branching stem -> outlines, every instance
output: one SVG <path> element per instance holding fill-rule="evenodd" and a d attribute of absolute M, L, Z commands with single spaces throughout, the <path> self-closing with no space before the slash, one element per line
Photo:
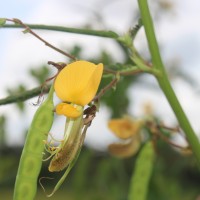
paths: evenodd
<path fill-rule="evenodd" d="M 27 32 L 31 34 L 41 41 L 47 46 L 64 55 L 68 57 L 73 60 L 77 60 L 75 56 L 74 58 L 74 56 L 67 53 L 56 47 L 45 40 L 38 35 L 33 31 L 31 29 L 28 25 L 24 24 L 21 20 L 17 19 L 7 19 L 5 20 L 10 21 L 20 25 L 25 28 L 24 34 L 25 33 Z"/>
<path fill-rule="evenodd" d="M 58 26 L 50 25 L 32 24 L 25 24 L 32 29 L 44 30 L 55 31 L 78 34 L 94 36 L 98 37 L 102 37 L 116 39 L 119 37 L 118 34 L 112 31 L 98 30 L 85 29 L 77 28 L 68 27 Z M 21 28 L 23 27 L 19 24 L 5 24 L 0 27 L 2 28 Z"/>
<path fill-rule="evenodd" d="M 188 141 L 200 166 L 200 144 L 198 139 L 186 115 L 181 106 L 171 85 L 167 76 L 161 57 L 159 49 L 154 30 L 153 23 L 148 6 L 147 1 L 148 0 L 138 0 L 142 21 L 144 27 L 148 42 L 149 48 L 151 54 L 153 67 L 161 72 L 161 76 L 156 77 L 158 82 L 170 105 L 174 112 L 181 127 L 186 135 Z"/>

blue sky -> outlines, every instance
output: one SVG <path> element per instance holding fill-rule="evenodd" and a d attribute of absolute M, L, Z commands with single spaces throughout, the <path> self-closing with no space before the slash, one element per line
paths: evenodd
<path fill-rule="evenodd" d="M 0 4 L 1 10 L 0 17 L 4 18 L 17 18 L 25 20 L 30 19 L 32 18 L 32 14 L 33 14 L 40 4 L 41 1 L 37 0 L 33 1 L 20 0 L 18 1 L 9 0 L 5 1 L 1 1 Z M 2 35 L 2 29 L 1 31 L 1 37 Z M 3 40 L 0 41 L 3 42 Z"/>
<path fill-rule="evenodd" d="M 22 0 L 16 1 L 10 0 L 6 0 L 8 1 L 1 1 L 0 5 L 1 7 L 1 13 L 2 17 L 4 16 L 8 18 L 14 18 L 12 17 L 18 18 L 22 18 L 26 17 L 31 13 L 29 12 L 34 12 L 34 7 L 35 9 L 40 1 L 34 0 L 36 1 L 30 1 Z"/>
<path fill-rule="evenodd" d="M 1 17 L 12 18 L 19 18 L 25 22 L 29 23 L 48 24 L 57 24 L 75 27 L 78 27 L 93 19 L 94 15 L 91 14 L 91 10 L 100 10 L 103 17 L 104 27 L 100 24 L 93 24 L 93 28 L 106 28 L 113 29 L 122 34 L 129 28 L 133 14 L 137 5 L 137 1 L 130 0 L 120 1 L 116 0 L 106 6 L 101 2 L 105 3 L 109 1 L 96 0 L 76 1 L 69 0 L 69 1 L 60 0 L 28 1 L 25 0 L 19 1 L 9 1 L 0 2 L 1 10 Z M 196 79 L 200 83 L 199 79 L 200 59 L 199 55 L 200 49 L 200 27 L 198 26 L 200 15 L 198 10 L 200 3 L 198 0 L 191 1 L 185 0 L 175 0 L 174 14 L 168 14 L 161 18 L 155 27 L 159 43 L 163 49 L 162 53 L 163 59 L 166 64 L 173 59 L 177 59 L 181 68 Z M 27 66 L 39 67 L 41 63 L 47 63 L 48 60 L 60 61 L 64 60 L 63 56 L 45 46 L 30 35 L 21 33 L 20 29 L 0 29 L 0 74 L 2 75 L 0 89 L 0 99 L 6 95 L 4 87 L 13 87 L 20 82 L 25 82 L 28 88 L 32 88 L 36 86 L 36 83 L 26 77 Z M 105 48 L 116 55 L 116 62 L 122 59 L 111 40 L 93 37 L 50 32 L 38 31 L 39 34 L 50 42 L 57 46 L 62 46 L 65 44 L 70 47 L 77 43 L 84 45 L 86 49 L 85 54 L 98 54 L 99 49 Z M 130 109 L 132 114 L 140 117 L 142 114 L 142 107 L 148 100 L 153 105 L 156 113 L 164 119 L 167 123 L 172 124 L 176 123 L 174 116 L 161 92 L 151 91 L 142 87 L 138 84 L 130 89 L 130 96 L 134 102 Z M 9 116 L 11 125 L 8 128 L 9 133 L 7 141 L 11 144 L 20 144 L 23 137 L 22 130 L 28 127 L 36 108 L 30 106 L 31 101 L 26 102 L 27 111 L 22 117 L 13 105 L 0 107 L 0 113 L 5 113 Z M 173 85 L 182 104 L 188 115 L 190 120 L 196 131 L 200 134 L 200 126 L 198 120 L 200 117 L 200 99 L 191 86 L 179 79 L 173 80 Z M 96 146 L 95 140 L 100 147 L 104 147 L 108 142 L 108 137 L 112 140 L 115 138 L 109 132 L 106 127 L 106 121 L 109 117 L 109 112 L 106 108 L 102 107 L 101 111 L 97 116 L 93 125 L 89 130 L 87 140 L 90 145 Z M 136 46 L 140 49 L 147 48 L 143 29 L 137 37 Z M 149 82 L 156 85 L 154 79 L 147 77 L 143 77 L 144 81 Z M 56 133 L 63 131 L 56 126 L 52 131 Z M 96 127 L 102 127 L 99 133 Z M 157 105 L 161 105 L 162 111 Z M 98 137 L 102 138 L 97 141 Z"/>

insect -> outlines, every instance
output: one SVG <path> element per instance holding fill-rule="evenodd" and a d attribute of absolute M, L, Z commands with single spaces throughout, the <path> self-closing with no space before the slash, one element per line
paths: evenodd
<path fill-rule="evenodd" d="M 49 94 L 47 98 L 38 109 L 35 114 L 32 121 L 31 125 L 29 129 L 25 144 L 23 150 L 20 160 L 18 171 L 15 183 L 14 197 L 13 200 L 21 200 L 23 199 L 30 200 L 34 199 L 37 189 L 37 182 L 39 174 L 41 169 L 44 146 L 43 140 L 47 138 L 49 132 L 52 126 L 54 115 L 53 109 L 54 109 L 53 101 L 53 97 L 54 89 L 52 85 Z"/>

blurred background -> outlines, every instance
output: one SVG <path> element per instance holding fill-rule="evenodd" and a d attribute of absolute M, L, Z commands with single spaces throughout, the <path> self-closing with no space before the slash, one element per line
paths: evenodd
<path fill-rule="evenodd" d="M 77 163 L 62 187 L 51 199 L 63 200 L 67 199 L 76 200 L 83 199 L 99 200 L 103 199 L 114 200 L 123 200 L 127 199 L 130 178 L 133 170 L 136 157 L 121 160 L 110 156 L 106 147 L 117 140 L 107 127 L 107 121 L 111 118 L 118 118 L 127 113 L 136 118 L 144 118 L 147 105 L 151 107 L 153 115 L 162 120 L 167 126 L 176 126 L 177 122 L 166 100 L 153 77 L 149 75 L 139 75 L 132 77 L 125 77 L 117 86 L 115 91 L 110 91 L 103 97 L 100 110 L 88 131 L 84 147 Z M 163 60 L 175 91 L 198 136 L 200 136 L 200 126 L 199 122 L 200 112 L 200 81 L 199 77 L 200 61 L 200 28 L 198 24 L 200 2 L 196 0 L 191 1 L 183 0 L 158 0 L 149 2 L 155 25 L 156 32 Z M 1 17 L 12 18 L 18 18 L 26 23 L 35 24 L 59 25 L 70 27 L 110 30 L 115 31 L 119 34 L 124 34 L 137 23 L 139 16 L 137 1 L 129 0 L 120 1 L 116 0 L 87 0 L 83 1 L 75 0 L 60 0 L 28 1 L 22 0 L 18 2 L 8 0 L 1 2 Z M 55 69 L 47 65 L 47 61 L 62 62 L 68 62 L 69 60 L 57 52 L 49 48 L 29 34 L 23 34 L 20 29 L 12 29 L 0 28 L 0 99 L 39 86 L 49 77 L 56 73 Z M 200 174 L 192 156 L 183 155 L 163 142 L 158 143 L 158 153 L 154 171 L 150 184 L 148 200 L 158 199 L 167 200 L 197 200 L 200 193 Z M 25 101 L 0 107 L 0 199 L 12 199 L 13 188 L 19 160 L 28 128 L 37 106 L 31 105 L 37 101 L 37 97 Z M 52 44 L 75 55 L 80 59 L 102 62 L 106 65 L 112 65 L 118 63 L 129 63 L 127 55 L 123 48 L 111 39 L 75 34 L 36 30 L 35 32 Z M 147 44 L 143 28 L 136 37 L 135 44 L 139 52 L 146 60 L 150 60 Z M 64 118 L 58 116 L 51 131 L 57 139 L 61 139 L 64 128 Z M 58 174 L 55 180 L 47 180 L 43 183 L 47 188 L 48 193 L 62 174 Z M 47 172 L 48 162 L 45 162 L 41 172 L 41 176 L 52 176 Z M 185 141 L 179 135 L 175 135 L 174 139 L 177 144 L 185 145 Z M 47 199 L 39 186 L 37 200 Z M 110 79 L 104 79 L 101 87 L 110 81 Z M 59 101 L 55 97 L 55 102 Z"/>

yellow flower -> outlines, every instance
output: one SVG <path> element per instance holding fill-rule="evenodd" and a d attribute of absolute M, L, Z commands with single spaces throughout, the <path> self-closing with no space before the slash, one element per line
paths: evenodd
<path fill-rule="evenodd" d="M 101 79 L 103 71 L 103 64 L 99 63 L 101 64 L 96 65 L 90 62 L 84 61 L 76 61 L 72 63 L 71 63 L 64 68 L 58 75 L 55 80 L 54 87 L 56 94 L 64 103 L 58 104 L 56 108 L 56 113 L 62 115 L 64 115 L 68 117 L 75 118 L 81 115 L 83 107 L 89 103 L 94 97 L 98 89 Z"/>
<path fill-rule="evenodd" d="M 108 122 L 108 126 L 115 135 L 121 139 L 122 139 L 122 142 L 120 143 L 114 143 L 109 145 L 108 148 L 109 152 L 114 156 L 121 158 L 126 158 L 134 155 L 135 154 L 136 154 L 140 147 L 141 143 L 140 131 L 142 126 L 142 122 L 133 120 L 129 117 L 125 117 L 123 118 L 117 119 L 113 119 Z"/>
<path fill-rule="evenodd" d="M 137 134 L 141 126 L 141 123 L 133 121 L 130 117 L 123 117 L 125 118 L 113 119 L 108 122 L 108 126 L 111 131 L 118 137 L 122 139 L 125 139 L 129 138 L 135 134 Z"/>
<path fill-rule="evenodd" d="M 131 140 L 126 143 L 114 143 L 109 145 L 108 149 L 110 153 L 111 154 L 116 157 L 121 158 L 127 158 L 132 156 L 136 154 L 140 147 L 140 138 L 138 134 L 137 137 L 132 138 Z"/>

